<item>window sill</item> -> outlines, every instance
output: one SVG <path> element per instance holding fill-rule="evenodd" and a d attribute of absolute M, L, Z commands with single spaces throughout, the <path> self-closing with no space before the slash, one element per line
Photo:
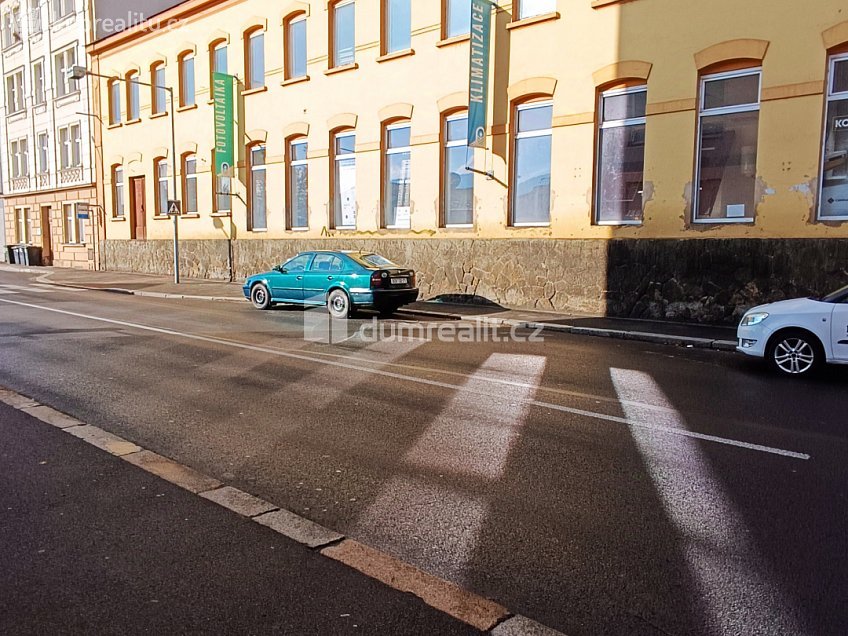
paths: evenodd
<path fill-rule="evenodd" d="M 64 242 L 60 245 L 65 248 L 72 247 L 80 248 L 81 247 L 85 247 L 86 243 L 70 243 Z"/>
<path fill-rule="evenodd" d="M 249 232 L 254 233 L 267 233 L 267 228 L 255 228 L 248 230 Z"/>
<path fill-rule="evenodd" d="M 123 124 L 119 122 L 117 123 L 109 124 L 107 127 L 108 130 L 110 130 L 122 127 L 124 125 Z"/>
<path fill-rule="evenodd" d="M 543 14 L 522 19 L 516 20 L 506 25 L 507 30 L 515 29 L 531 25 L 549 21 L 558 20 L 561 16 L 559 12 L 552 12 Z"/>
<path fill-rule="evenodd" d="M 637 227 L 643 225 L 643 221 L 639 220 L 640 221 L 596 221 L 595 225 L 602 227 Z"/>
<path fill-rule="evenodd" d="M 310 75 L 305 75 L 300 77 L 290 78 L 285 80 L 280 83 L 281 86 L 287 86 L 305 82 L 310 80 Z"/>
<path fill-rule="evenodd" d="M 153 218 L 153 220 L 170 220 L 171 218 L 170 216 L 166 215 L 155 215 L 151 218 Z"/>
<path fill-rule="evenodd" d="M 150 119 L 156 119 L 160 118 L 167 117 L 169 113 L 166 111 L 164 112 L 158 113 L 154 113 L 150 115 Z"/>
<path fill-rule="evenodd" d="M 308 232 L 310 228 L 306 227 L 292 227 L 294 228 L 289 228 L 289 231 L 294 232 Z"/>
<path fill-rule="evenodd" d="M 344 65 L 331 68 L 329 68 L 323 72 L 328 76 L 340 73 L 347 71 L 358 69 L 359 67 L 358 63 L 354 62 L 354 63 Z"/>
<path fill-rule="evenodd" d="M 126 217 L 124 216 L 115 216 L 110 219 L 111 222 L 126 222 Z"/>
<path fill-rule="evenodd" d="M 445 224 L 442 229 L 449 230 L 463 230 L 474 229 L 474 224 Z"/>
<path fill-rule="evenodd" d="M 334 230 L 332 231 L 349 232 L 353 232 L 357 230 L 356 226 L 338 226 L 330 229 Z"/>
<path fill-rule="evenodd" d="M 415 55 L 415 50 L 410 48 L 385 54 L 378 57 L 376 61 L 379 63 L 381 63 L 405 57 Z"/>
<path fill-rule="evenodd" d="M 411 226 L 386 226 L 382 229 L 393 231 L 411 231 Z"/>
<path fill-rule="evenodd" d="M 755 218 L 713 218 L 705 217 L 703 218 L 697 218 L 693 220 L 693 224 L 702 225 L 716 224 L 720 225 L 725 224 L 755 224 Z"/>
<path fill-rule="evenodd" d="M 441 48 L 468 41 L 470 41 L 470 34 L 464 34 L 462 35 L 454 36 L 442 39 L 436 43 L 436 46 Z"/>
<path fill-rule="evenodd" d="M 181 220 L 182 219 L 196 219 L 200 218 L 200 214 L 198 213 L 187 213 L 179 215 Z"/>
<path fill-rule="evenodd" d="M 141 123 L 141 118 L 135 118 L 137 119 L 128 120 L 124 125 L 128 126 L 136 124 Z"/>
<path fill-rule="evenodd" d="M 263 86 L 247 90 L 242 92 L 242 96 L 246 97 L 248 96 L 262 93 L 267 92 L 268 88 L 267 86 Z"/>
<path fill-rule="evenodd" d="M 231 217 L 231 213 L 227 212 L 216 212 L 209 215 L 213 218 L 227 218 Z"/>
<path fill-rule="evenodd" d="M 550 222 L 530 222 L 528 223 L 513 223 L 508 226 L 508 228 L 517 230 L 539 228 L 548 228 L 551 226 Z"/>
<path fill-rule="evenodd" d="M 54 100 L 54 102 L 57 106 L 61 106 L 67 103 L 70 103 L 75 101 L 79 101 L 81 94 L 81 90 L 70 92 L 64 95 L 57 96 Z"/>
<path fill-rule="evenodd" d="M 181 106 L 177 108 L 177 112 L 184 112 L 188 111 L 195 110 L 198 108 L 197 104 L 190 104 L 192 105 L 187 105 Z"/>
<path fill-rule="evenodd" d="M 614 4 L 617 4 L 632 1 L 630 0 L 592 0 L 591 8 L 595 9 Z"/>

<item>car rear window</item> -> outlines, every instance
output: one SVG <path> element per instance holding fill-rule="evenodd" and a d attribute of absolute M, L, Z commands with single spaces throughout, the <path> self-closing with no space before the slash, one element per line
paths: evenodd
<path fill-rule="evenodd" d="M 371 269 L 392 268 L 397 268 L 398 266 L 391 261 L 380 255 L 371 253 L 372 254 L 348 254 L 353 260 L 367 268 Z"/>

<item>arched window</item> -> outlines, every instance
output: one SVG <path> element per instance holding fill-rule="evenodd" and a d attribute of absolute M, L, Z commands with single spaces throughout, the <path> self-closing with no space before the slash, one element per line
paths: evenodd
<path fill-rule="evenodd" d="M 250 170 L 249 207 L 250 231 L 267 230 L 267 203 L 266 180 L 266 146 L 262 144 L 255 144 L 248 147 L 249 166 Z"/>
<path fill-rule="evenodd" d="M 339 0 L 332 5 L 330 16 L 330 34 L 331 68 L 349 65 L 355 63 L 355 0 Z"/>
<path fill-rule="evenodd" d="M 140 94 L 139 73 L 136 71 L 131 71 L 126 75 L 127 93 L 127 120 L 130 122 L 140 119 Z"/>
<path fill-rule="evenodd" d="M 285 79 L 301 78 L 307 76 L 307 21 L 305 13 L 298 13 L 288 18 L 285 23 Z"/>
<path fill-rule="evenodd" d="M 473 150 L 468 145 L 468 110 L 452 112 L 444 117 L 442 136 L 443 141 L 442 152 L 443 160 L 442 183 L 442 209 L 443 225 L 449 227 L 466 227 L 473 224 L 474 182 L 473 173 L 465 168 L 474 164 Z"/>
<path fill-rule="evenodd" d="M 109 81 L 109 121 L 110 125 L 117 125 L 121 123 L 121 117 L 122 113 L 121 108 L 121 89 L 120 80 L 114 79 Z"/>
<path fill-rule="evenodd" d="M 245 85 L 247 90 L 253 90 L 265 87 L 265 56 L 264 31 L 260 26 L 252 30 L 245 33 Z"/>
<path fill-rule="evenodd" d="M 287 215 L 289 229 L 307 229 L 309 225 L 308 220 L 308 163 L 307 158 L 308 146 L 306 137 L 296 137 L 288 139 L 287 146 Z"/>
<path fill-rule="evenodd" d="M 194 106 L 196 102 L 195 75 L 195 56 L 193 52 L 185 52 L 179 58 L 180 99 L 180 107 L 187 107 Z"/>
<path fill-rule="evenodd" d="M 332 221 L 334 229 L 355 229 L 357 204 L 356 193 L 356 162 L 355 153 L 356 137 L 354 129 L 344 129 L 334 132 L 331 146 L 332 204 Z"/>
<path fill-rule="evenodd" d="M 407 120 L 396 120 L 384 125 L 383 144 L 383 198 L 383 226 L 390 229 L 409 229 L 411 225 L 410 187 L 411 183 L 411 122 Z"/>
<path fill-rule="evenodd" d="M 552 117 L 553 103 L 548 99 L 520 103 L 514 106 L 513 115 L 513 151 L 511 175 L 511 207 L 510 224 L 514 226 L 536 226 L 550 224 L 552 131 Z"/>
<path fill-rule="evenodd" d="M 228 74 L 228 46 L 227 41 L 222 38 L 211 43 L 209 47 L 210 65 L 210 73 L 216 73 Z M 211 84 L 211 76 L 210 78 L 210 86 Z"/>
<path fill-rule="evenodd" d="M 182 158 L 182 197 L 183 213 L 191 215 L 198 213 L 198 197 L 197 174 L 197 158 L 195 153 L 186 153 Z"/>
<path fill-rule="evenodd" d="M 164 114 L 167 108 L 166 101 L 167 103 L 166 75 L 164 62 L 156 62 L 151 67 L 151 91 L 152 95 L 151 108 L 152 115 Z"/>

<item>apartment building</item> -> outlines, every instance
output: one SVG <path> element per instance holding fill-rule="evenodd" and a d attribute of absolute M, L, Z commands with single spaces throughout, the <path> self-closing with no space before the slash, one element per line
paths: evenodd
<path fill-rule="evenodd" d="M 110 268 L 170 272 L 168 199 L 182 200 L 183 271 L 195 276 L 245 275 L 278 263 L 303 248 L 336 247 L 374 249 L 419 270 L 423 293 L 477 295 L 511 306 L 599 312 L 640 317 L 728 321 L 747 305 L 842 284 L 848 252 L 848 127 L 848 26 L 839 0 L 803 4 L 790 0 L 752 0 L 742 12 L 732 0 L 701 3 L 690 0 L 519 0 L 490 3 L 473 0 L 345 0 L 313 2 L 258 0 L 187 0 L 121 32 L 106 34 L 88 47 L 93 67 L 104 76 L 93 88 L 102 123 L 105 256 Z M 234 173 L 217 175 L 211 79 L 215 70 L 234 76 L 236 95 L 232 126 L 238 148 Z M 469 79 L 480 79 L 483 67 L 471 68 L 472 16 L 491 25 L 491 46 L 486 61 L 487 121 L 480 149 L 468 146 Z M 171 150 L 170 116 L 175 117 L 176 151 Z M 174 108 L 167 101 L 167 87 L 175 92 Z"/>
<path fill-rule="evenodd" d="M 88 83 L 70 79 L 67 70 L 84 59 L 91 24 L 87 0 L 3 0 L 0 4 L 2 51 L 0 63 L 3 79 L 2 104 L 2 143 L 4 155 L 2 176 L 6 239 L 9 243 L 30 245 L 41 248 L 43 263 L 63 267 L 95 268 L 99 227 L 95 183 L 94 147 L 92 135 L 95 116 L 92 110 Z"/>

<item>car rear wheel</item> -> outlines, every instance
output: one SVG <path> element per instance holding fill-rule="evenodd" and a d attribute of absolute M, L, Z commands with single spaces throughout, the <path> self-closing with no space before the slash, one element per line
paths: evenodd
<path fill-rule="evenodd" d="M 352 305 L 348 296 L 345 292 L 339 289 L 334 289 L 329 295 L 327 301 L 328 311 L 333 318 L 340 319 L 348 319 L 353 313 Z"/>
<path fill-rule="evenodd" d="M 808 376 L 817 370 L 824 360 L 824 353 L 820 344 L 816 338 L 807 332 L 799 330 L 790 330 L 779 333 L 770 343 L 767 352 L 767 360 L 772 369 L 783 375 L 794 377 L 801 377 Z"/>
<path fill-rule="evenodd" d="M 268 289 L 264 284 L 260 283 L 252 287 L 250 298 L 253 305 L 256 309 L 263 310 L 268 310 L 271 306 L 271 297 Z"/>

